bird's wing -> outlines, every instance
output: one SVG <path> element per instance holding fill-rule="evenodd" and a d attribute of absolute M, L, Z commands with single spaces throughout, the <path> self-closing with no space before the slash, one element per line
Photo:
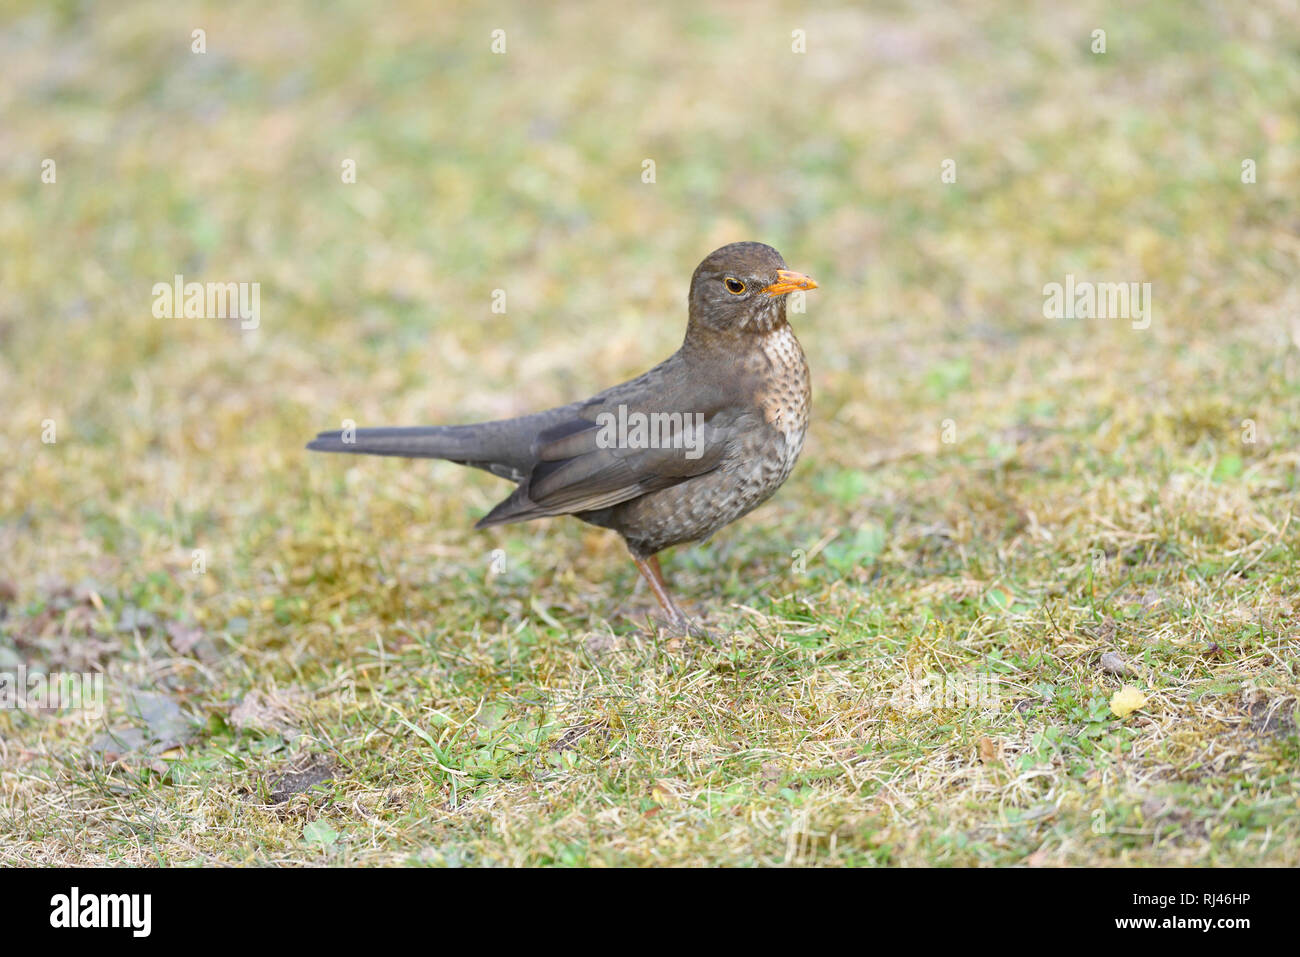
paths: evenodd
<path fill-rule="evenodd" d="M 652 399 L 641 395 L 604 395 L 575 410 L 574 416 L 543 431 L 537 437 L 535 466 L 514 493 L 478 522 L 478 527 L 522 521 L 543 516 L 578 513 L 604 508 L 668 487 L 716 468 L 723 459 L 735 410 L 717 401 L 706 400 L 703 407 L 684 412 L 665 413 L 663 396 Z"/>

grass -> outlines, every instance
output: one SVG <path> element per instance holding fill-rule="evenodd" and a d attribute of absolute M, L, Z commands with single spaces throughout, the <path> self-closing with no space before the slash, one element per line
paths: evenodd
<path fill-rule="evenodd" d="M 675 5 L 430 12 L 421 4 L 136 4 L 31 3 L 12 4 L 0 36 L 0 406 L 0 670 L 102 673 L 105 713 L 0 709 L 0 864 L 1036 865 L 1300 865 L 1296 470 L 1300 460 L 1300 35 L 1286 5 L 1088 3 L 1069 11 L 1008 2 L 991 11 Z M 814 373 L 814 420 L 800 465 L 776 499 L 708 543 L 669 552 L 664 566 L 681 599 L 723 639 L 720 646 L 662 637 L 646 619 L 654 607 L 614 535 L 566 520 L 473 533 L 469 526 L 507 490 L 498 479 L 451 465 L 309 456 L 301 444 L 323 427 L 482 420 L 564 403 L 644 370 L 678 345 L 688 273 L 717 244 L 763 239 L 822 283 L 795 324 Z M 190 280 L 260 282 L 261 323 L 153 318 L 151 287 L 180 273 Z M 1152 283 L 1153 320 L 1043 318 L 1043 286 L 1066 278 Z M 1146 706 L 1121 719 L 1108 706 L 1123 684 L 1144 692 Z M 791 53 L 791 30 L 807 30 L 807 54 Z M 1108 651 L 1128 663 L 1124 676 L 1101 667 Z M 507 54 L 489 52 L 495 28 L 506 29 Z"/>

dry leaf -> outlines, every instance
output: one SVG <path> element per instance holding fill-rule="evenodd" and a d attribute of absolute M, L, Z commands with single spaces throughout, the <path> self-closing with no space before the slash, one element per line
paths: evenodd
<path fill-rule="evenodd" d="M 1025 859 L 1025 865 L 1031 868 L 1035 868 L 1042 867 L 1047 861 L 1047 850 L 1045 846 L 1036 850 Z"/>
<path fill-rule="evenodd" d="M 760 778 L 764 788 L 769 790 L 774 789 L 778 786 L 781 778 L 781 766 L 775 762 L 764 762 L 761 767 L 761 773 Z"/>
<path fill-rule="evenodd" d="M 1145 707 L 1148 701 L 1147 697 L 1139 690 L 1127 685 L 1119 691 L 1115 692 L 1110 701 L 1110 709 L 1117 716 L 1123 718 L 1135 711 Z"/>

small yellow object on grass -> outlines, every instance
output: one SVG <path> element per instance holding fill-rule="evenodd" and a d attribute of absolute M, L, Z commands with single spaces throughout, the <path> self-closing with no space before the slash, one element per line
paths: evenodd
<path fill-rule="evenodd" d="M 1126 717 L 1133 712 L 1142 708 L 1147 704 L 1148 699 L 1139 689 L 1127 685 L 1120 690 L 1114 693 L 1110 700 L 1110 709 L 1117 716 L 1122 718 Z"/>

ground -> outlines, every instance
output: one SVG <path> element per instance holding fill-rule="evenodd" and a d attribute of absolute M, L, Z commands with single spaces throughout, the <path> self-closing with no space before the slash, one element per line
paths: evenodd
<path fill-rule="evenodd" d="M 4 13 L 0 116 L 0 672 L 102 674 L 103 708 L 0 709 L 0 864 L 1300 865 L 1297 709 L 1300 362 L 1300 30 L 1290 3 L 831 7 L 794 4 L 499 5 L 477 12 L 414 3 L 19 3 Z M 822 284 L 792 319 L 813 369 L 813 420 L 800 464 L 777 498 L 708 542 L 665 554 L 665 571 L 689 611 L 707 620 L 719 644 L 659 634 L 652 601 L 615 536 L 568 519 L 474 532 L 471 524 L 509 490 L 498 478 L 442 463 L 315 456 L 301 446 L 321 428 L 486 420 L 570 401 L 643 371 L 679 344 L 689 272 L 711 248 L 740 238 L 767 241 Z M 155 315 L 154 285 L 184 281 L 260 283 L 258 323 Z M 1151 284 L 1146 315 L 1057 318 L 1044 287 L 1075 281 Z M 1126 685 L 1146 701 L 1121 717 L 1110 700 Z"/>

